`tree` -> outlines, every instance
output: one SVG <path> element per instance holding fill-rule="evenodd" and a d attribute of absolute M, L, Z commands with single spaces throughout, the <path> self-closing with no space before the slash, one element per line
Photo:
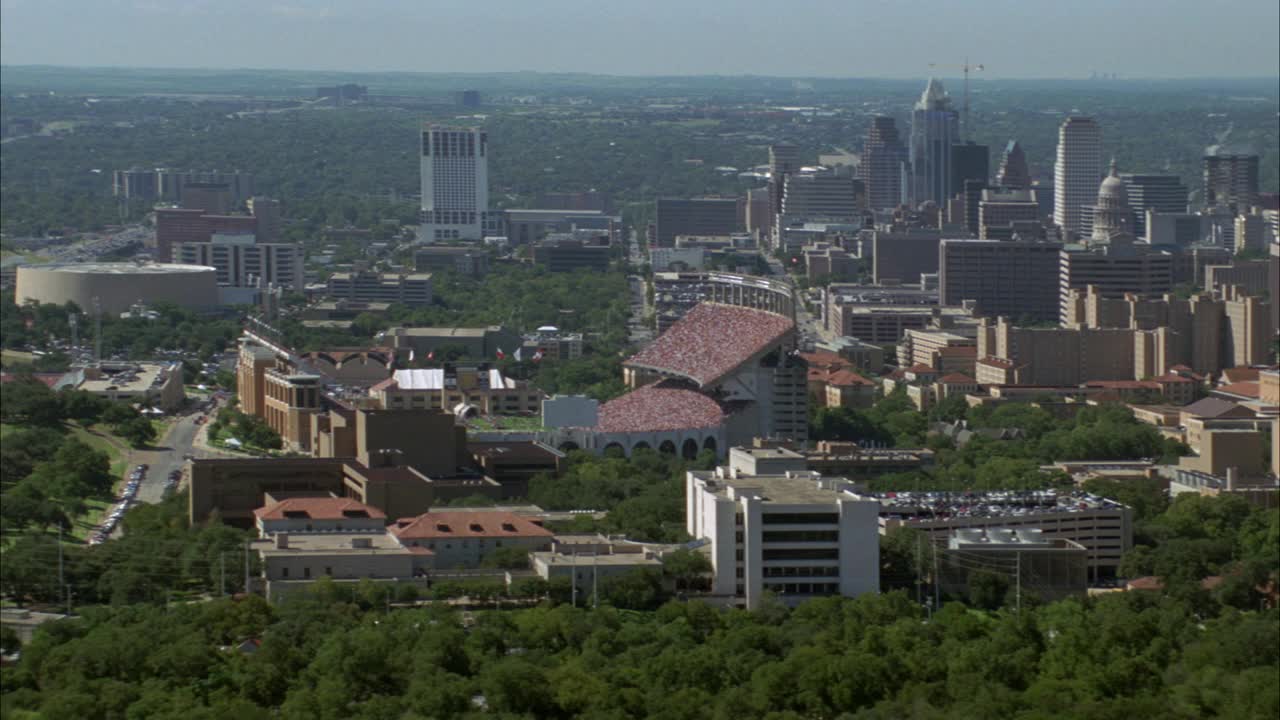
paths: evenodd
<path fill-rule="evenodd" d="M 155 440 L 158 434 L 152 422 L 146 418 L 140 416 L 114 427 L 115 432 L 136 448 L 146 447 L 150 443 Z"/>
<path fill-rule="evenodd" d="M 712 566 L 706 555 L 696 550 L 681 548 L 665 555 L 663 559 L 663 573 L 671 579 L 676 590 L 703 590 L 706 586 L 705 578 L 713 570 Z"/>

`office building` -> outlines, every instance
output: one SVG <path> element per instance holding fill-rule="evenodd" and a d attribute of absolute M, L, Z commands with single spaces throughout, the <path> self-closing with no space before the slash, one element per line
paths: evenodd
<path fill-rule="evenodd" d="M 258 218 L 246 215 L 221 215 L 211 214 L 199 209 L 175 208 L 157 208 L 155 212 L 155 259 L 160 262 L 172 262 L 174 257 L 174 246 L 181 243 L 211 243 L 215 232 L 230 235 L 252 235 L 256 237 L 258 230 Z"/>
<path fill-rule="evenodd" d="M 571 192 L 545 192 L 538 195 L 536 207 L 553 210 L 587 210 L 608 213 L 612 208 L 612 198 L 607 192 L 595 190 Z"/>
<path fill-rule="evenodd" d="M 871 231 L 871 265 L 873 282 L 878 285 L 894 283 L 909 284 L 919 283 L 921 274 L 935 274 L 938 270 L 938 249 L 941 239 L 941 231 L 926 229 L 911 229 L 891 232 L 880 230 Z"/>
<path fill-rule="evenodd" d="M 1234 250 L 1238 253 L 1249 251 L 1259 251 L 1266 252 L 1273 239 L 1272 230 L 1261 213 L 1250 212 L 1237 215 L 1234 221 Z"/>
<path fill-rule="evenodd" d="M 715 236 L 730 235 L 739 231 L 738 200 L 733 198 L 707 198 L 685 199 L 659 198 L 656 205 L 656 224 L 655 247 L 675 247 L 675 237 L 682 235 Z M 777 201 L 781 202 L 781 187 Z"/>
<path fill-rule="evenodd" d="M 545 267 L 552 272 L 568 272 L 583 270 L 603 272 L 608 269 L 613 253 L 607 235 L 591 237 L 575 237 L 575 235 L 556 233 L 534 242 L 532 247 L 534 263 Z"/>
<path fill-rule="evenodd" d="M 958 142 L 951 147 L 951 175 L 949 183 L 949 190 L 952 196 L 962 191 L 967 181 L 975 181 L 984 186 L 990 181 L 990 156 L 989 147 L 969 141 L 962 143 Z"/>
<path fill-rule="evenodd" d="M 420 216 L 421 226 L 419 238 L 424 243 L 460 239 L 477 240 L 485 236 L 499 234 L 500 214 L 490 212 L 488 177 L 488 133 L 476 128 L 455 128 L 423 123 L 420 136 L 421 208 Z"/>
<path fill-rule="evenodd" d="M 982 240 L 1012 240 L 1015 234 L 1024 239 L 1034 239 L 1040 224 L 1040 213 L 1039 206 L 1029 190 L 987 189 L 981 191 L 978 212 L 977 235 Z"/>
<path fill-rule="evenodd" d="M 159 168 L 145 170 L 135 169 L 113 171 L 113 192 L 114 196 L 149 201 L 162 201 L 179 203 L 186 207 L 205 210 L 211 214 L 239 207 L 254 195 L 254 180 L 252 174 L 241 172 L 197 171 L 181 171 Z M 188 184 L 220 186 L 227 196 L 219 201 L 227 206 L 221 210 L 210 207 L 202 207 L 198 201 L 199 193 L 188 196 L 185 191 Z"/>
<path fill-rule="evenodd" d="M 216 232 L 205 242 L 177 242 L 172 247 L 173 256 L 180 263 L 215 267 L 218 284 L 225 288 L 263 288 L 269 285 L 300 290 L 303 286 L 303 250 L 301 244 L 258 242 L 254 234 Z"/>
<path fill-rule="evenodd" d="M 1188 189 L 1178 176 L 1171 175 L 1122 173 L 1118 175 L 1127 190 L 1128 204 L 1134 214 L 1134 226 L 1132 232 L 1137 237 L 1144 237 L 1146 233 L 1146 217 L 1148 210 L 1160 213 L 1186 213 L 1188 206 Z"/>
<path fill-rule="evenodd" d="M 1122 297 L 1127 293 L 1148 295 L 1170 293 L 1174 286 L 1174 259 L 1171 253 L 1153 249 L 1147 245 L 1133 243 L 1131 236 L 1117 236 L 1108 244 L 1086 247 L 1075 245 L 1063 247 L 1060 253 L 1058 278 L 1061 313 L 1059 318 L 1065 322 L 1070 291 L 1094 286 L 1103 297 Z"/>
<path fill-rule="evenodd" d="M 562 581 L 573 587 L 572 593 L 581 598 L 578 602 L 595 606 L 599 590 L 611 579 L 640 571 L 661 572 L 664 561 L 658 552 L 644 545 L 628 541 L 615 541 L 601 535 L 557 535 L 552 541 L 549 550 L 530 553 L 531 569 L 541 578 L 549 582 Z"/>
<path fill-rule="evenodd" d="M 941 207 L 952 195 L 952 147 L 960 140 L 958 112 L 951 107 L 951 102 L 940 81 L 931 77 L 913 111 L 909 144 L 910 173 L 907 185 L 909 202 L 914 208 L 929 200 Z"/>
<path fill-rule="evenodd" d="M 903 166 L 907 159 L 907 151 L 901 140 L 893 117 L 878 116 L 873 119 L 865 141 L 858 175 L 864 184 L 867 195 L 867 206 L 872 210 L 882 210 L 895 208 L 902 203 L 902 188 Z"/>
<path fill-rule="evenodd" d="M 780 228 L 802 220 L 853 220 L 859 217 L 865 201 L 865 193 L 860 180 L 830 171 L 791 173 L 786 176 L 780 214 L 783 219 Z"/>
<path fill-rule="evenodd" d="M 1203 200 L 1206 207 L 1227 209 L 1232 214 L 1247 212 L 1256 202 L 1259 190 L 1259 155 L 1240 149 L 1215 145 L 1207 148 L 1203 161 Z"/>
<path fill-rule="evenodd" d="M 1037 322 L 1056 321 L 1059 314 L 1059 298 L 1055 282 L 1059 273 L 1061 243 L 1029 241 L 1004 241 L 961 239 L 945 239 L 940 243 L 938 279 L 940 304 L 946 307 L 959 307 L 967 300 L 974 301 L 975 312 L 987 317 L 1001 316 L 1026 319 Z"/>
<path fill-rule="evenodd" d="M 558 209 L 510 209 L 502 212 L 504 234 L 512 245 L 529 245 L 552 234 L 591 230 L 609 235 L 612 244 L 621 241 L 618 234 L 621 226 L 621 217 L 607 214 L 601 210 L 587 209 L 562 210 Z"/>
<path fill-rule="evenodd" d="M 247 205 L 249 212 L 255 219 L 257 223 L 257 239 L 261 242 L 277 242 L 280 236 L 282 225 L 280 205 L 279 201 L 271 198 L 260 196 L 248 198 Z"/>
<path fill-rule="evenodd" d="M 686 480 L 686 504 L 687 532 L 696 539 L 708 541 L 713 574 L 711 594 L 730 598 L 748 609 L 760 608 L 767 591 L 790 606 L 816 596 L 852 596 L 879 591 L 878 503 L 855 493 L 853 484 L 840 478 L 827 478 L 804 469 L 803 457 L 796 461 L 796 470 L 766 475 L 747 475 L 738 466 L 721 467 L 714 471 L 689 471 Z"/>
<path fill-rule="evenodd" d="M 463 277 L 483 277 L 489 270 L 489 255 L 484 249 L 473 246 L 459 246 L 437 245 L 417 248 L 414 253 L 415 269 L 420 272 L 433 272 L 452 271 Z"/>
<path fill-rule="evenodd" d="M 327 281 L 326 295 L 332 298 L 360 302 L 385 302 L 420 306 L 432 303 L 432 282 L 430 273 L 382 273 L 363 270 L 333 273 Z"/>
<path fill-rule="evenodd" d="M 995 181 L 996 186 L 1013 190 L 1029 190 L 1031 186 L 1031 179 L 1025 153 L 1017 140 L 1010 140 L 1004 149 Z"/>
<path fill-rule="evenodd" d="M 392 347 L 398 358 L 407 359 L 411 354 L 416 358 L 449 361 L 456 357 L 480 360 L 496 359 L 499 351 L 505 354 L 513 353 L 515 348 L 520 346 L 520 335 L 496 325 L 484 327 L 395 327 L 379 334 L 376 339 L 379 344 Z"/>
<path fill-rule="evenodd" d="M 181 206 L 187 209 L 203 210 L 207 213 L 216 215 L 227 214 L 232 208 L 230 185 L 223 183 L 205 183 L 187 182 L 182 189 Z"/>
<path fill-rule="evenodd" d="M 778 143 L 769 146 L 769 188 L 771 203 L 771 212 L 776 215 L 781 212 L 782 202 L 786 179 L 791 174 L 800 170 L 799 148 L 791 143 Z"/>
<path fill-rule="evenodd" d="M 158 178 L 155 170 L 131 169 L 127 170 L 114 170 L 112 175 L 113 187 L 113 196 L 122 198 L 155 201 L 158 197 Z"/>
<path fill-rule="evenodd" d="M 1145 242 L 1151 245 L 1176 246 L 1182 248 L 1189 248 L 1202 242 L 1209 237 L 1210 232 L 1206 217 L 1198 213 L 1179 212 L 1175 213 L 1162 212 L 1152 209 L 1146 209 L 1142 223 Z"/>
<path fill-rule="evenodd" d="M 1072 116 L 1066 119 L 1059 129 L 1054 184 L 1054 221 L 1064 232 L 1079 236 L 1089 236 L 1092 220 L 1086 208 L 1096 199 L 1102 174 L 1101 145 L 1101 130 L 1092 117 Z"/>

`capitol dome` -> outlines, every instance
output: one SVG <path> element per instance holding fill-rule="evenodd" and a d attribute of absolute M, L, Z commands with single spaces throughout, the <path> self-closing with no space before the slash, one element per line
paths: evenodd
<path fill-rule="evenodd" d="M 1109 174 L 1101 183 L 1098 196 L 1099 206 L 1105 206 L 1109 203 L 1117 207 L 1129 207 L 1127 188 L 1118 175 L 1116 162 L 1112 159 Z"/>

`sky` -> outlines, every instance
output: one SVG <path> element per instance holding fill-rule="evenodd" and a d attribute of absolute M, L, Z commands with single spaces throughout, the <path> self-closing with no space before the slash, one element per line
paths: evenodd
<path fill-rule="evenodd" d="M 985 66 L 984 78 L 1083 78 L 1096 71 L 1128 78 L 1264 77 L 1280 76 L 1280 2 L 1273 0 L 349 0 L 0 0 L 0 63 L 175 68 L 255 68 L 358 71 L 467 72 L 539 71 L 631 75 L 741 75 L 912 78 L 933 74 L 953 76 L 966 57 Z"/>

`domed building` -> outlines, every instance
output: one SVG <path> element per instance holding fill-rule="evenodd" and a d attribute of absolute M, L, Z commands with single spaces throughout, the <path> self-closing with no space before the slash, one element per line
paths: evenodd
<path fill-rule="evenodd" d="M 1113 237 L 1120 235 L 1126 235 L 1132 238 L 1134 227 L 1134 213 L 1129 204 L 1128 189 L 1118 175 L 1116 163 L 1113 158 L 1108 176 L 1103 180 L 1099 188 L 1097 203 L 1092 209 L 1093 222 L 1090 244 L 1101 244 L 1110 243 Z"/>

